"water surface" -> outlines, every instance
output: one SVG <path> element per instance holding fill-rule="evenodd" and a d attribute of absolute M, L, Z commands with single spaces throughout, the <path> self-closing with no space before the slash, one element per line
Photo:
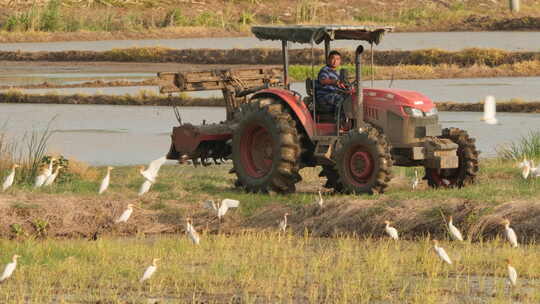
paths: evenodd
<path fill-rule="evenodd" d="M 7 121 L 9 136 L 21 139 L 25 132 L 35 129 L 43 130 L 51 119 L 55 118 L 52 123 L 52 129 L 56 130 L 50 140 L 49 150 L 95 165 L 123 165 L 144 164 L 151 160 L 164 155 L 168 150 L 170 143 L 170 132 L 177 122 L 172 109 L 168 107 L 138 106 L 75 105 L 0 104 L 0 121 Z M 518 139 L 533 129 L 540 130 L 540 114 L 502 113 L 498 116 L 501 125 L 490 126 L 480 122 L 481 113 L 469 112 L 462 113 L 452 112 L 441 112 L 440 116 L 443 127 L 458 127 L 468 130 L 471 135 L 477 138 L 477 144 L 484 157 L 495 155 L 496 146 Z M 225 109 L 216 107 L 185 107 L 180 109 L 184 122 L 199 124 L 204 119 L 208 122 L 217 122 L 225 119 Z"/>
<path fill-rule="evenodd" d="M 540 32 L 446 32 L 390 33 L 385 36 L 376 48 L 380 50 L 413 50 L 429 48 L 438 48 L 446 50 L 460 50 L 466 48 L 496 48 L 511 51 L 538 51 L 540 47 Z M 280 48 L 281 44 L 277 41 L 261 41 L 254 37 L 230 37 L 228 38 L 200 38 L 166 39 L 124 40 L 90 41 L 23 43 L 6 43 L 0 44 L 0 51 L 15 51 L 19 50 L 28 52 L 77 50 L 82 51 L 103 51 L 118 48 L 141 47 L 151 47 L 158 46 L 179 49 L 199 49 L 203 48 L 218 49 L 247 48 Z M 333 47 L 342 48 L 356 48 L 359 42 L 343 40 L 332 43 Z M 308 47 L 308 44 L 292 44 L 291 48 L 301 48 Z"/>

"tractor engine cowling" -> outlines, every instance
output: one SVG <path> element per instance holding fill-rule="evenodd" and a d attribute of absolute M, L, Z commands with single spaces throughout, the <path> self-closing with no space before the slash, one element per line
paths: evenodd
<path fill-rule="evenodd" d="M 457 150 L 458 146 L 450 140 L 437 138 L 442 135 L 442 129 L 434 103 L 428 98 L 418 92 L 394 89 L 364 89 L 364 110 L 365 120 L 383 131 L 392 146 L 392 153 L 397 165 L 423 165 L 429 168 L 456 168 L 458 164 Z"/>

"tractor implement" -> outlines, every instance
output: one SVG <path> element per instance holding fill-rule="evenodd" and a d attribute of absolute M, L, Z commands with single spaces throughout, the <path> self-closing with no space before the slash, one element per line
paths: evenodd
<path fill-rule="evenodd" d="M 253 67 L 251 68 L 219 69 L 207 71 L 167 72 L 158 73 L 158 80 L 161 93 L 169 94 L 183 92 L 198 91 L 221 90 L 224 98 L 224 104 L 227 110 L 226 121 L 218 123 L 207 124 L 203 121 L 202 125 L 197 126 L 187 123 L 182 123 L 179 112 L 177 115 L 180 125 L 173 128 L 171 146 L 166 158 L 177 160 L 182 163 L 191 160 L 194 165 L 200 165 L 219 164 L 224 160 L 229 158 L 231 153 L 231 141 L 236 122 L 234 118 L 235 113 L 242 103 L 248 102 L 247 96 L 257 91 L 279 85 L 281 78 L 282 69 L 274 67 Z"/>
<path fill-rule="evenodd" d="M 321 167 L 320 176 L 326 178 L 325 187 L 344 193 L 383 193 L 392 178 L 392 166 L 424 166 L 426 183 L 433 188 L 462 187 L 474 182 L 478 171 L 478 152 L 474 140 L 465 130 L 441 127 L 435 105 L 429 98 L 420 93 L 403 89 L 363 88 L 361 76 L 363 45 L 356 47 L 354 79 L 351 83 L 344 68 L 340 72 L 340 80 L 345 86 L 337 90 L 344 98 L 335 109 L 317 100 L 317 79 L 306 79 L 306 96 L 290 89 L 288 46 L 290 42 L 310 44 L 312 48 L 324 41 L 325 54 L 329 54 L 332 40 L 354 40 L 371 45 L 378 44 L 391 27 L 323 25 L 319 26 L 252 26 L 252 32 L 259 40 L 281 40 L 283 56 L 283 68 L 263 67 L 158 74 L 162 93 L 169 93 L 208 90 L 222 90 L 227 111 L 226 120 L 220 123 L 199 125 L 183 124 L 173 128 L 172 142 L 168 157 L 183 162 L 190 159 L 196 164 L 209 165 L 211 158 L 216 164 L 222 159 L 232 159 L 233 167 L 230 172 L 237 176 L 236 185 L 250 192 L 292 193 L 301 178 L 300 169 L 307 167 Z"/>

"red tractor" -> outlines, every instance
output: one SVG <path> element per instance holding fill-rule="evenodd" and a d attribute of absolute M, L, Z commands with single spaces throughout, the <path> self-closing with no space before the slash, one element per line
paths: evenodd
<path fill-rule="evenodd" d="M 384 33 L 392 29 L 387 27 L 345 26 L 258 26 L 251 29 L 258 39 L 282 40 L 283 70 L 274 67 L 232 69 L 181 73 L 160 73 L 161 91 L 167 92 L 222 89 L 227 107 L 227 120 L 218 124 L 204 124 L 200 126 L 181 124 L 173 129 L 171 148 L 167 158 L 183 161 L 190 158 L 195 163 L 208 164 L 208 159 L 230 158 L 234 164 L 231 172 L 237 175 L 237 186 L 251 192 L 267 192 L 290 193 L 295 191 L 295 184 L 301 180 L 300 170 L 305 167 L 322 166 L 320 176 L 327 179 L 325 187 L 347 193 L 383 193 L 392 177 L 392 166 L 425 166 L 425 178 L 431 187 L 461 187 L 474 181 L 478 171 L 478 153 L 474 140 L 463 130 L 455 128 L 441 129 L 436 108 L 430 99 L 418 92 L 396 89 L 362 88 L 361 75 L 361 55 L 363 48 L 360 44 L 355 53 L 355 76 L 349 88 L 342 93 L 349 95 L 341 107 L 338 115 L 319 109 L 313 90 L 315 80 L 307 79 L 306 84 L 307 97 L 290 89 L 288 73 L 288 42 L 317 44 L 324 42 L 326 55 L 330 52 L 330 41 L 342 39 L 365 41 L 378 44 Z"/>

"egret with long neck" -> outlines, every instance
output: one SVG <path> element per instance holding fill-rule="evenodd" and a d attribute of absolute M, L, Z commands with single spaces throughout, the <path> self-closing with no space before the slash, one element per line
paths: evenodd
<path fill-rule="evenodd" d="M 17 164 L 13 164 L 11 168 L 11 172 L 10 173 L 5 179 L 2 186 L 2 191 L 5 191 L 13 185 L 14 181 L 16 168 L 21 167 Z"/>
<path fill-rule="evenodd" d="M 110 182 L 110 174 L 114 167 L 108 166 L 107 168 L 107 172 L 101 183 L 100 188 L 98 194 L 102 194 L 103 193 L 108 189 Z"/>
<path fill-rule="evenodd" d="M 12 262 L 7 264 L 1 277 L 0 278 L 0 282 L 2 282 L 8 279 L 13 273 L 16 268 L 17 264 L 17 260 L 20 256 L 16 254 L 12 256 Z"/>
<path fill-rule="evenodd" d="M 517 236 L 515 232 L 510 226 L 510 222 L 507 218 L 500 223 L 505 227 L 505 234 L 508 241 L 510 242 L 511 246 L 515 248 L 518 247 L 518 243 Z"/>

